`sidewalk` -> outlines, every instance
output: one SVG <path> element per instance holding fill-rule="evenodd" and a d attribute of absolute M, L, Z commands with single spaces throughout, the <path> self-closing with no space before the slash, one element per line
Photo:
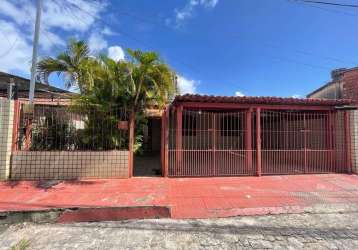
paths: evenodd
<path fill-rule="evenodd" d="M 87 208 L 104 207 L 108 208 L 139 207 L 168 207 L 172 218 L 212 218 L 245 215 L 257 215 L 287 213 L 302 213 L 311 207 L 319 205 L 328 207 L 335 204 L 358 204 L 358 175 L 329 174 L 325 175 L 268 176 L 260 177 L 189 178 L 145 178 L 88 180 L 55 182 L 0 182 L 0 212 L 45 210 L 57 208 Z"/>

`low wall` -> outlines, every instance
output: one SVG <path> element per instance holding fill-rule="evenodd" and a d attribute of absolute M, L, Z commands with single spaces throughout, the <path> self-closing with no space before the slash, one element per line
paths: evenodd
<path fill-rule="evenodd" d="M 16 180 L 30 180 L 53 179 L 68 179 L 91 178 L 128 178 L 128 151 L 20 151 L 12 153 L 11 168 L 11 179 Z"/>
<path fill-rule="evenodd" d="M 0 180 L 4 180 L 8 179 L 10 171 L 10 159 L 11 155 L 12 137 L 13 126 L 14 110 L 14 102 L 0 97 Z"/>

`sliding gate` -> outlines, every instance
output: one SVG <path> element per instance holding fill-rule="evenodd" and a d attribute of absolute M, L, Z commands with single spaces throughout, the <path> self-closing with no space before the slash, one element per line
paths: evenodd
<path fill-rule="evenodd" d="M 347 116 L 344 111 L 294 111 L 262 110 L 258 113 L 256 109 L 220 111 L 178 110 L 169 114 L 168 176 L 233 176 L 283 174 L 325 173 L 334 172 L 348 172 L 347 137 Z"/>

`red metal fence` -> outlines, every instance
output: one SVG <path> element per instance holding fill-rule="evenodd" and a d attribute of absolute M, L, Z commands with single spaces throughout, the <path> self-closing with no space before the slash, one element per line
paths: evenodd
<path fill-rule="evenodd" d="M 26 112 L 24 104 L 19 107 L 19 121 L 14 132 L 14 141 L 11 166 L 11 179 L 62 179 L 95 178 L 128 177 L 128 131 L 120 128 L 121 121 L 128 120 L 127 113 L 122 107 L 108 107 L 86 106 L 80 107 L 47 105 L 35 104 L 33 112 Z"/>
<path fill-rule="evenodd" d="M 285 174 L 344 172 L 349 172 L 348 140 L 349 120 L 348 111 L 316 111 L 284 110 L 260 110 L 245 109 L 232 111 L 198 110 L 183 110 L 179 108 L 175 111 L 171 111 L 169 118 L 168 176 L 227 176 Z"/>

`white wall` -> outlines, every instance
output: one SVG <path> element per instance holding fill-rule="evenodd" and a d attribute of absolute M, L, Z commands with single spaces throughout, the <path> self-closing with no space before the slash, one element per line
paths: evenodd
<path fill-rule="evenodd" d="M 5 180 L 9 178 L 10 170 L 10 165 L 12 138 L 13 127 L 14 111 L 14 101 L 10 101 L 4 98 L 0 98 L 0 180 Z"/>

